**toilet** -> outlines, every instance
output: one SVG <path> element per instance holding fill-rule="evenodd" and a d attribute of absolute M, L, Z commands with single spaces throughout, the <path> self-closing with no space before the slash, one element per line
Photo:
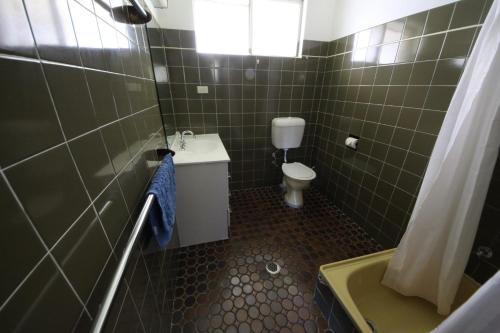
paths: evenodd
<path fill-rule="evenodd" d="M 286 193 L 284 199 L 287 205 L 294 208 L 299 208 L 303 206 L 303 196 L 302 191 L 309 187 L 311 181 L 316 178 L 316 172 L 304 164 L 297 162 L 288 163 L 286 158 L 288 149 L 300 147 L 304 131 L 305 123 L 305 119 L 294 117 L 281 117 L 272 119 L 272 143 L 275 148 L 285 150 L 285 163 L 282 164 L 283 178 L 283 184 L 286 189 Z"/>

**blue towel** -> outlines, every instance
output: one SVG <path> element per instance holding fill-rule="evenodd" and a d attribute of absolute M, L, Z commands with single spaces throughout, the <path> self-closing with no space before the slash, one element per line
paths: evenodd
<path fill-rule="evenodd" d="M 158 243 L 161 247 L 165 247 L 169 242 L 172 236 L 174 223 L 175 223 L 176 199 L 175 168 L 173 164 L 172 155 L 166 155 L 152 180 L 149 188 L 147 194 L 153 194 L 155 198 L 149 212 L 148 221 Z"/>

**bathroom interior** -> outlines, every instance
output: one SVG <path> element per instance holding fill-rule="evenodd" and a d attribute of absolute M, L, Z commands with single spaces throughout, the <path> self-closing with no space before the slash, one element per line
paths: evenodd
<path fill-rule="evenodd" d="M 498 156 L 500 144 L 500 0 L 4 0 L 0 2 L 0 268 L 0 331 L 5 332 L 379 332 L 500 332 L 500 164 Z"/>

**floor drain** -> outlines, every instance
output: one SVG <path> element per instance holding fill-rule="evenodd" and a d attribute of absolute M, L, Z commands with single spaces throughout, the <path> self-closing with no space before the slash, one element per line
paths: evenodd
<path fill-rule="evenodd" d="M 269 262 L 271 263 L 266 264 L 266 270 L 269 274 L 274 275 L 279 273 L 281 269 L 280 265 L 278 263 L 274 262 Z"/>
<path fill-rule="evenodd" d="M 377 332 L 374 322 L 368 319 L 366 319 L 365 318 L 366 322 L 372 331 L 373 333 L 377 333 Z"/>

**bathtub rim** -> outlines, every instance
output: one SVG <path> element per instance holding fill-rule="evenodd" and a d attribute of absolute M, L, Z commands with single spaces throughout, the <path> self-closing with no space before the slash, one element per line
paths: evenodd
<path fill-rule="evenodd" d="M 354 325 L 362 333 L 372 333 L 373 331 L 366 322 L 364 317 L 355 302 L 349 290 L 349 285 L 348 281 L 351 274 L 359 268 L 361 262 L 363 262 L 363 266 L 370 266 L 379 262 L 389 260 L 393 255 L 396 249 L 392 248 L 387 250 L 376 252 L 361 256 L 335 262 L 323 265 L 321 265 L 319 271 L 322 278 L 337 299 L 344 311 L 349 317 Z M 481 285 L 466 274 L 464 274 L 464 280 L 475 286 L 476 291 Z M 333 269 L 336 273 L 336 277 L 330 281 L 331 278 L 327 277 L 327 273 L 331 273 Z M 343 283 L 332 283 L 339 280 L 345 281 Z"/>
<path fill-rule="evenodd" d="M 376 257 L 377 261 L 391 257 L 395 250 L 396 249 L 390 249 L 369 254 L 335 262 L 323 265 L 321 265 L 319 271 L 323 279 L 338 300 L 345 312 L 351 319 L 354 325 L 363 333 L 372 333 L 373 331 L 366 322 L 350 294 L 347 281 L 340 285 L 334 285 L 326 275 L 327 272 L 339 266 L 345 267 L 352 266 L 362 261 Z M 344 272 L 345 278 L 349 275 Z M 352 273 L 349 269 L 348 273 Z"/>

